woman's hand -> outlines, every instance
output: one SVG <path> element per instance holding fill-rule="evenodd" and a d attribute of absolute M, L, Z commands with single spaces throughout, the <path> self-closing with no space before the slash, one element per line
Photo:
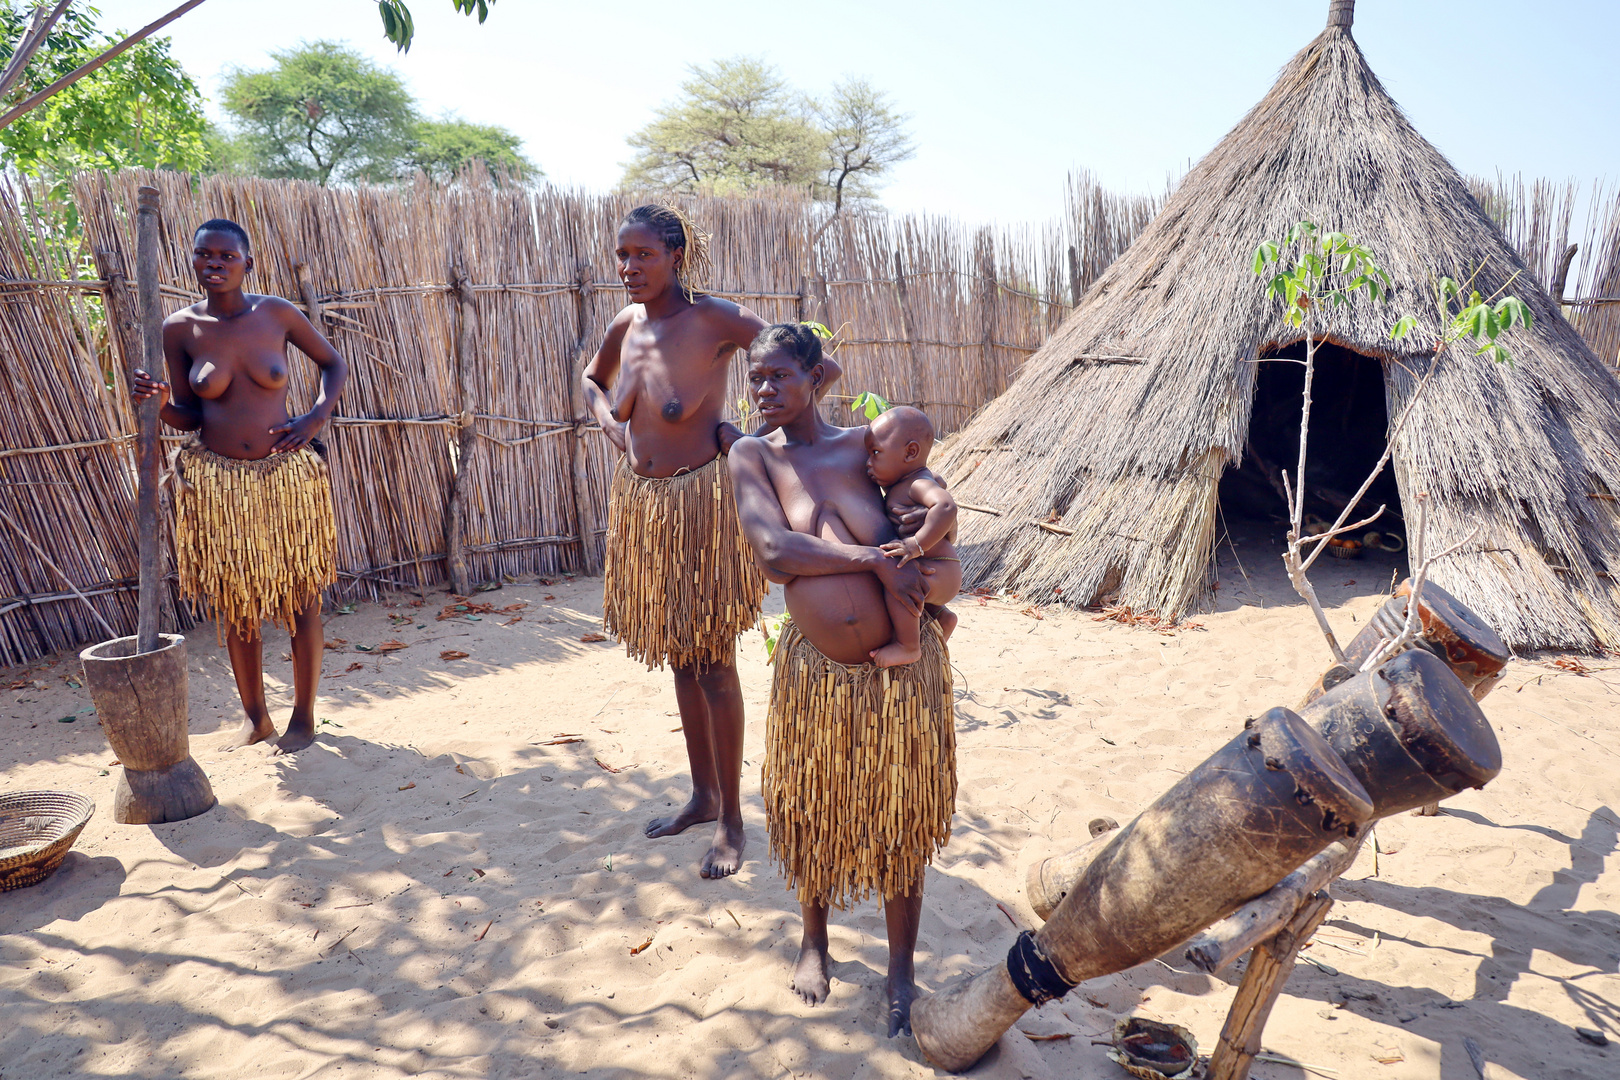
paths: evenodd
<path fill-rule="evenodd" d="M 136 368 L 133 373 L 130 388 L 132 400 L 138 405 L 143 403 L 155 395 L 159 397 L 158 406 L 160 410 L 170 402 L 170 383 L 153 379 L 144 369 Z"/>
<path fill-rule="evenodd" d="M 628 454 L 627 439 L 628 422 L 612 420 L 600 422 L 601 429 L 609 441 L 622 454 Z"/>
<path fill-rule="evenodd" d="M 296 417 L 281 425 L 269 429 L 270 434 L 282 436 L 271 447 L 270 453 L 288 453 L 299 449 L 308 444 L 318 433 L 325 424 L 326 418 L 312 412 Z"/>
<path fill-rule="evenodd" d="M 898 564 L 885 556 L 873 571 L 887 591 L 898 598 L 910 613 L 920 616 L 931 585 L 926 578 L 935 572 L 930 568 Z"/>
<path fill-rule="evenodd" d="M 741 438 L 745 437 L 745 433 L 729 422 L 721 422 L 716 429 L 716 435 L 720 453 L 723 456 L 729 455 L 732 446 Z"/>
<path fill-rule="evenodd" d="M 920 530 L 928 513 L 928 508 L 924 506 L 915 506 L 910 509 L 898 514 L 891 515 L 891 522 L 902 537 L 908 538 Z"/>

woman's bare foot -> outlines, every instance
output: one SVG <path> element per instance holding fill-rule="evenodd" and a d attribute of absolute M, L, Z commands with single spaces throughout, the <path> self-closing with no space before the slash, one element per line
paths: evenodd
<path fill-rule="evenodd" d="M 804 1002 L 812 1006 L 819 1004 L 828 997 L 830 986 L 829 968 L 830 960 L 825 944 L 806 940 L 801 945 L 801 951 L 792 976 L 791 986 Z"/>
<path fill-rule="evenodd" d="M 959 617 L 947 607 L 942 606 L 933 612 L 943 640 L 948 642 L 959 622 Z"/>
<path fill-rule="evenodd" d="M 719 814 L 715 803 L 703 800 L 695 794 L 682 810 L 674 815 L 657 817 L 648 822 L 644 829 L 644 835 L 650 838 L 677 835 L 693 825 L 717 820 Z M 738 847 L 739 853 L 742 847 L 739 843 Z"/>
<path fill-rule="evenodd" d="M 893 1038 L 902 1034 L 910 1036 L 912 1032 L 910 1020 L 911 1006 L 916 993 L 915 984 L 910 978 L 900 979 L 891 976 L 886 985 L 889 1004 L 889 1014 L 888 1037 Z"/>
<path fill-rule="evenodd" d="M 289 722 L 288 730 L 275 741 L 277 755 L 296 753 L 312 744 L 315 737 L 313 716 L 301 718 L 295 715 Z"/>
<path fill-rule="evenodd" d="M 920 647 L 907 647 L 895 641 L 870 652 L 874 662 L 879 667 L 903 666 L 917 661 L 922 656 Z"/>
<path fill-rule="evenodd" d="M 729 823 L 721 821 L 717 826 L 712 845 L 704 859 L 700 871 L 702 878 L 717 879 L 736 874 L 741 869 L 743 853 L 746 843 L 741 822 Z"/>
<path fill-rule="evenodd" d="M 276 737 L 276 731 L 267 716 L 257 720 L 245 718 L 240 728 L 231 734 L 228 740 L 227 749 L 233 750 L 237 748 L 256 744 Z"/>

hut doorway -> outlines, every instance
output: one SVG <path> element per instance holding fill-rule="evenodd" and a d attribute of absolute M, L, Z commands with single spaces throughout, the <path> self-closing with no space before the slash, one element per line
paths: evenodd
<path fill-rule="evenodd" d="M 1306 481 L 1305 512 L 1331 522 L 1347 505 L 1383 452 L 1388 424 L 1382 361 L 1332 344 L 1317 347 Z M 1288 526 L 1281 474 L 1286 469 L 1292 477 L 1297 461 L 1304 372 L 1303 363 L 1263 362 L 1258 365 L 1255 398 L 1242 466 L 1228 469 L 1220 485 L 1220 501 L 1230 529 L 1242 522 L 1245 531 L 1281 543 Z M 1357 520 L 1385 504 L 1385 514 L 1370 530 L 1397 534 L 1392 547 L 1404 542 L 1405 528 L 1394 470 L 1387 465 L 1357 506 Z M 1263 361 L 1304 360 L 1304 343 L 1262 354 Z"/>

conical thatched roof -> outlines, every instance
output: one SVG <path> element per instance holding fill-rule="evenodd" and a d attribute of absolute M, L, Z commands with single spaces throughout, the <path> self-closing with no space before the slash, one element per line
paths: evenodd
<path fill-rule="evenodd" d="M 1524 267 L 1447 160 L 1418 134 L 1375 77 L 1349 32 L 1348 4 L 1338 0 L 1329 27 L 1288 63 L 1271 91 L 1184 180 L 1153 223 L 1101 277 L 1011 386 L 950 442 L 942 465 L 960 502 L 995 507 L 1002 514 L 962 513 L 963 556 L 969 580 L 1037 599 L 1087 603 L 1107 594 L 1138 610 L 1183 615 L 1207 600 L 1216 527 L 1217 481 L 1245 450 L 1260 355 L 1298 339 L 1249 267 L 1254 248 L 1302 219 L 1349 233 L 1376 253 L 1396 282 L 1391 301 L 1332 312 L 1327 339 L 1383 362 L 1389 413 L 1396 416 L 1426 366 L 1439 324 L 1431 296 L 1437 274 L 1462 279 L 1483 264 L 1476 285 L 1488 295 Z M 1433 551 L 1484 527 L 1473 543 L 1436 567 L 1432 578 L 1482 615 L 1515 647 L 1620 647 L 1620 511 L 1620 382 L 1573 330 L 1532 275 L 1523 272 L 1510 286 L 1534 311 L 1534 326 L 1503 337 L 1517 361 L 1511 369 L 1474 356 L 1465 345 L 1450 351 L 1396 446 L 1395 471 L 1406 507 L 1417 490 L 1430 492 Z M 1388 327 L 1409 314 L 1421 327 L 1405 341 L 1391 342 Z M 1331 440 L 1319 438 L 1314 453 L 1332 453 Z"/>

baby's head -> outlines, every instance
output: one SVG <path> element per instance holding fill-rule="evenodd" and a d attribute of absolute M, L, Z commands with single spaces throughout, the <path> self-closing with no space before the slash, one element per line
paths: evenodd
<path fill-rule="evenodd" d="M 896 406 L 884 412 L 872 421 L 867 430 L 867 475 L 879 486 L 888 487 L 910 473 L 927 466 L 934 439 L 933 427 L 927 415 L 920 410 L 909 406 Z"/>

